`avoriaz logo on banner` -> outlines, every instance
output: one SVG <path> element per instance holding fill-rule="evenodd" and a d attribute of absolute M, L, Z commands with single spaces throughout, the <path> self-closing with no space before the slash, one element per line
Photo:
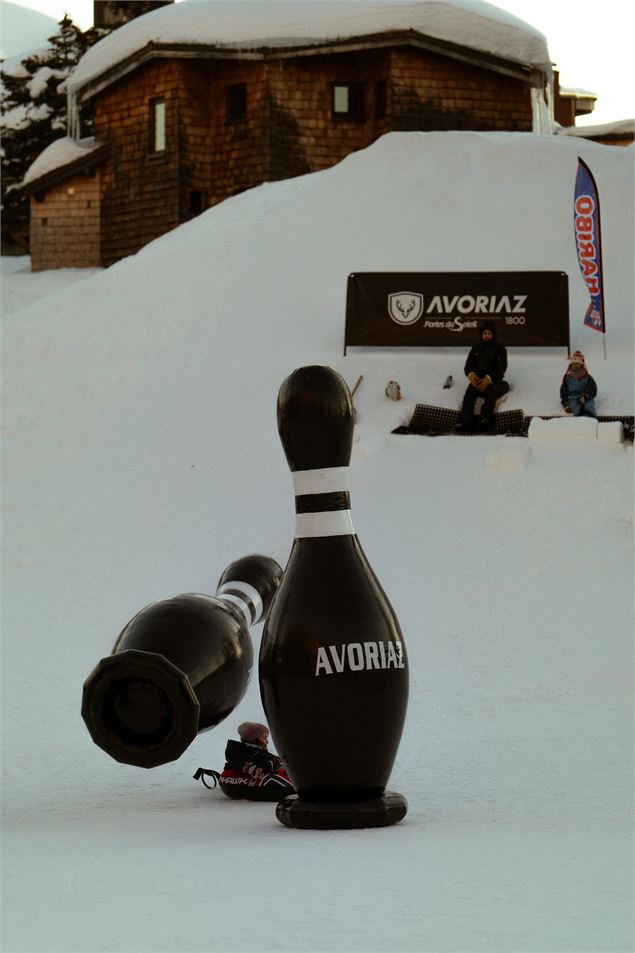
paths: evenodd
<path fill-rule="evenodd" d="M 413 292 L 399 292 L 388 295 L 388 311 L 391 317 L 397 324 L 406 325 L 412 324 L 419 320 L 423 312 L 423 306 L 424 302 L 423 295 Z"/>
<path fill-rule="evenodd" d="M 569 346 L 568 278 L 563 272 L 445 272 L 441 273 L 354 273 L 349 275 L 347 291 L 345 350 L 348 345 L 375 346 L 469 346 L 478 340 L 478 329 L 484 321 L 494 321 L 499 327 L 499 340 L 510 346 Z"/>
<path fill-rule="evenodd" d="M 454 315 L 453 319 L 444 322 L 426 323 L 426 327 L 444 327 L 453 332 L 461 332 L 466 328 L 478 327 L 478 320 L 464 320 L 463 315 L 476 315 L 481 319 L 492 319 L 505 312 L 507 323 L 524 324 L 526 311 L 524 304 L 528 295 L 514 295 L 512 300 L 507 294 L 499 297 L 492 295 L 434 295 L 426 307 L 423 295 L 406 291 L 388 295 L 388 311 L 392 319 L 398 324 L 413 324 L 423 316 Z M 511 315 L 523 316 L 511 321 Z"/>

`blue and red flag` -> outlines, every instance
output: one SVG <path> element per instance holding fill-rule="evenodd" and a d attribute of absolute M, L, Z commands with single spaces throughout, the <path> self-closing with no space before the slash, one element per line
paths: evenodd
<path fill-rule="evenodd" d="M 584 325 L 604 333 L 606 332 L 601 245 L 600 209 L 597 186 L 591 171 L 581 158 L 579 158 L 575 185 L 574 208 L 574 227 L 576 246 L 580 269 L 590 295 L 591 301 L 584 319 Z"/>

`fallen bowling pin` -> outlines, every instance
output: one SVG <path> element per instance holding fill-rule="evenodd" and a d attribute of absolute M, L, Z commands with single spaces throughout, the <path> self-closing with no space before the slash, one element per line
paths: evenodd
<path fill-rule="evenodd" d="M 354 430 L 350 392 L 342 377 L 327 366 L 307 366 L 294 371 L 281 385 L 277 407 L 278 430 L 294 482 L 296 509 L 295 539 L 282 581 L 274 598 L 263 632 L 259 663 L 261 697 L 273 740 L 297 792 L 279 802 L 275 814 L 285 826 L 301 828 L 355 828 L 385 826 L 402 820 L 408 807 L 403 795 L 385 790 L 401 738 L 408 698 L 408 664 L 403 638 L 394 612 L 363 551 L 352 524 L 347 479 Z"/>
<path fill-rule="evenodd" d="M 231 713 L 244 696 L 252 670 L 253 648 L 249 627 L 265 617 L 283 573 L 276 561 L 263 555 L 249 555 L 230 564 L 220 578 L 215 596 L 186 594 L 153 603 L 134 616 L 117 638 L 111 655 L 101 660 L 87 679 L 83 689 L 82 716 L 95 743 L 119 762 L 149 768 L 178 759 L 199 732 L 214 727 Z"/>

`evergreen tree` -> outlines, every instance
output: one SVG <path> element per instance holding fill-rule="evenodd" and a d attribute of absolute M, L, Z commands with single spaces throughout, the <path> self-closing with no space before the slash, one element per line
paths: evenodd
<path fill-rule="evenodd" d="M 49 47 L 25 58 L 18 69 L 8 72 L 0 68 L 2 87 L 0 104 L 2 135 L 2 232 L 23 243 L 27 240 L 29 203 L 28 198 L 19 186 L 28 168 L 50 143 L 66 135 L 67 106 L 65 81 L 87 48 L 108 31 L 92 29 L 84 33 L 66 16 L 60 21 L 58 32 L 48 40 Z M 83 117 L 83 129 L 90 135 L 90 116 Z"/>

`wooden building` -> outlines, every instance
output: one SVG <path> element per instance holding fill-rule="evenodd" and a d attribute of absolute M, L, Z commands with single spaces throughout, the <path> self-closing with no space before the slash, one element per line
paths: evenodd
<path fill-rule="evenodd" d="M 635 120 L 631 119 L 591 126 L 573 126 L 559 129 L 557 134 L 615 147 L 626 147 L 632 145 L 635 140 Z"/>
<path fill-rule="evenodd" d="M 65 266 L 108 266 L 226 198 L 260 184 L 325 169 L 392 130 L 497 130 L 529 132 L 536 128 L 536 108 L 545 105 L 551 79 L 548 61 L 541 65 L 421 33 L 406 22 L 395 29 L 333 39 L 300 39 L 292 34 L 280 42 L 218 43 L 196 40 L 147 39 L 147 31 L 137 43 L 124 41 L 118 56 L 99 60 L 99 47 L 136 26 L 138 30 L 157 15 L 149 14 L 122 28 L 89 51 L 98 65 L 81 76 L 74 90 L 75 121 L 87 103 L 94 109 L 94 142 L 83 157 L 30 174 L 25 186 L 31 195 L 31 249 L 33 270 Z M 161 10 L 162 18 L 180 11 L 178 5 Z"/>

